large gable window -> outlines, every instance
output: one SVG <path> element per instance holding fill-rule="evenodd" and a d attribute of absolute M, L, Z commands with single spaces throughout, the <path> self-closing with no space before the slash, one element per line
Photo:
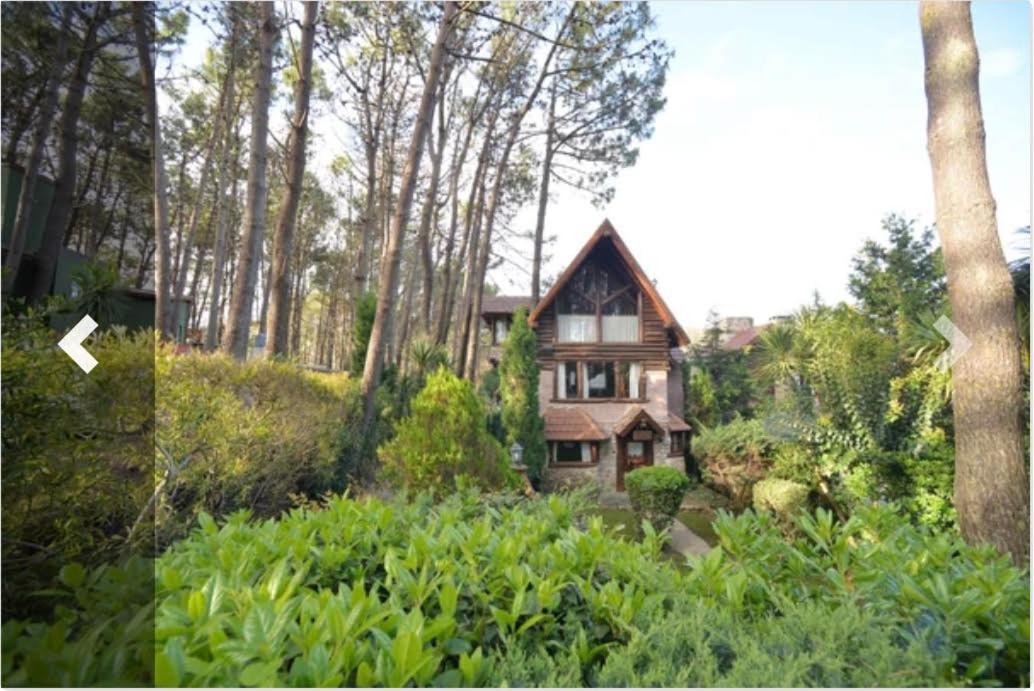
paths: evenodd
<path fill-rule="evenodd" d="M 572 277 L 557 298 L 557 341 L 565 343 L 605 342 L 612 343 L 630 343 L 639 341 L 639 295 L 632 284 L 609 269 L 587 261 Z"/>

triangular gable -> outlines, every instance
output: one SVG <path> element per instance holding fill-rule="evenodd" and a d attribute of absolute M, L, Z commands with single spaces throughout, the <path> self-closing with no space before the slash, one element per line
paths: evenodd
<path fill-rule="evenodd" d="M 608 219 L 605 219 L 550 289 L 529 314 L 528 323 L 534 327 L 543 310 L 551 304 L 584 261 L 603 238 L 609 238 L 640 291 L 650 300 L 660 316 L 664 326 L 672 330 L 679 345 L 688 345 L 690 339 L 619 235 Z"/>
<path fill-rule="evenodd" d="M 613 427 L 613 433 L 618 437 L 622 437 L 627 436 L 630 431 L 641 423 L 646 423 L 657 435 L 663 435 L 663 428 L 643 407 L 635 405 L 631 407 Z"/>

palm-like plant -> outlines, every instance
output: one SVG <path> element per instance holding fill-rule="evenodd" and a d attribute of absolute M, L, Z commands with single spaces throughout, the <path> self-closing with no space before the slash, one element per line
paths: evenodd
<path fill-rule="evenodd" d="M 772 326 L 760 334 L 758 350 L 761 360 L 759 367 L 759 373 L 764 377 L 776 383 L 792 383 L 801 372 L 800 350 L 798 346 L 797 332 L 793 325 L 785 323 L 781 323 Z"/>

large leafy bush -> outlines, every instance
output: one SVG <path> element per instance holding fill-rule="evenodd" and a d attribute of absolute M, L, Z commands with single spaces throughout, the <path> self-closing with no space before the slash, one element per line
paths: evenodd
<path fill-rule="evenodd" d="M 464 476 L 489 489 L 503 487 L 511 478 L 505 452 L 500 443 L 488 432 L 484 407 L 469 381 L 460 379 L 444 367 L 429 376 L 425 388 L 411 401 L 411 414 L 398 422 L 394 438 L 379 448 L 378 452 L 386 477 L 396 485 L 414 490 L 428 490 L 434 492 L 447 492 L 453 490 L 457 478 Z"/>
<path fill-rule="evenodd" d="M 774 513 L 782 522 L 788 522 L 807 506 L 809 494 L 809 488 L 803 484 L 779 478 L 766 478 L 754 484 L 753 493 L 753 504 L 756 509 L 770 511 Z"/>
<path fill-rule="evenodd" d="M 859 510 L 848 522 L 835 523 L 829 513 L 801 514 L 796 538 L 786 541 L 768 514 L 721 515 L 716 525 L 721 545 L 680 573 L 659 557 L 660 542 L 652 531 L 635 544 L 603 531 L 600 519 L 585 520 L 578 500 L 556 496 L 530 501 L 505 496 L 480 498 L 468 493 L 435 505 L 423 496 L 410 503 L 334 498 L 323 510 L 295 509 L 278 520 L 252 522 L 241 512 L 220 526 L 203 513 L 196 531 L 157 560 L 156 626 L 141 628 L 148 608 L 118 610 L 134 565 L 67 575 L 58 621 L 50 625 L 9 621 L 4 628 L 4 683 L 156 683 L 160 685 L 605 685 L 609 686 L 900 685 L 1027 684 L 1029 680 L 1029 576 L 989 548 L 970 548 L 953 536 L 932 534 L 903 521 L 891 506 Z M 144 654 L 152 644 L 158 657 Z"/>
<path fill-rule="evenodd" d="M 487 683 L 493 665 L 490 659 L 506 650 L 586 647 L 600 650 L 627 641 L 641 619 L 675 592 L 678 573 L 657 558 L 661 543 L 651 537 L 635 545 L 606 534 L 598 517 L 579 528 L 576 503 L 556 497 L 509 506 L 514 500 L 483 501 L 468 493 L 435 506 L 424 497 L 409 504 L 343 498 L 332 500 L 323 511 L 296 509 L 279 520 L 249 523 L 247 513 L 237 513 L 222 528 L 205 515 L 191 537 L 170 549 L 157 563 L 155 684 L 168 686 L 187 685 L 339 686 L 476 685 Z M 4 630 L 5 683 L 59 683 L 73 679 L 84 684 L 131 678 L 149 682 L 149 668 L 129 655 L 118 677 L 109 677 L 110 667 L 93 665 L 88 654 L 76 660 L 66 656 L 47 664 L 40 658 L 87 631 L 98 636 L 79 647 L 102 649 L 117 634 L 106 629 L 75 629 L 80 617 L 69 612 L 54 626 L 12 624 Z M 96 609 L 96 598 L 111 598 L 111 572 L 97 574 L 74 590 L 83 610 Z"/>
<path fill-rule="evenodd" d="M 162 545 L 186 532 L 201 511 L 219 516 L 245 507 L 258 516 L 272 516 L 293 505 L 293 496 L 316 498 L 341 484 L 337 471 L 345 430 L 360 414 L 358 386 L 347 374 L 310 373 L 284 361 L 253 360 L 242 363 L 221 354 L 174 356 L 168 348 L 160 348 L 157 359 L 157 468 L 168 483 L 156 516 Z"/>
<path fill-rule="evenodd" d="M 775 443 L 760 420 L 737 418 L 726 424 L 703 432 L 693 441 L 693 452 L 700 463 L 705 482 L 730 498 L 735 509 L 750 506 L 753 484 L 764 476 L 768 468 Z"/>
<path fill-rule="evenodd" d="M 87 346 L 100 363 L 88 376 L 54 344 L 60 336 L 45 326 L 50 313 L 29 310 L 16 315 L 5 310 L 3 321 L 2 376 L 3 421 L 2 428 L 3 483 L 2 487 L 3 609 L 6 616 L 42 615 L 48 608 L 35 592 L 50 585 L 63 565 L 73 560 L 95 565 L 114 558 L 124 549 L 129 529 L 154 489 L 154 338 L 146 332 L 128 336 L 112 329 L 90 339 Z"/>
<path fill-rule="evenodd" d="M 747 512 L 737 518 L 725 513 L 714 524 L 721 546 L 695 562 L 686 587 L 700 605 L 715 605 L 754 617 L 763 615 L 780 616 L 806 602 L 833 609 L 847 605 L 863 607 L 867 613 L 882 622 L 887 636 L 902 646 L 917 642 L 936 660 L 938 677 L 930 685 L 998 683 L 1023 686 L 1029 683 L 1029 619 L 1030 585 L 1028 573 L 1012 566 L 1009 558 L 988 547 L 971 547 L 953 533 L 934 533 L 903 520 L 894 505 L 860 507 L 848 520 L 837 522 L 828 511 L 798 515 L 794 539 L 784 540 L 770 514 Z"/>
<path fill-rule="evenodd" d="M 660 466 L 654 466 L 637 469 L 627 474 L 624 480 L 629 499 L 633 508 L 640 517 L 650 522 L 655 530 L 663 530 L 669 526 L 681 507 L 682 501 L 691 484 L 689 478 L 683 473 L 673 468 Z"/>
<path fill-rule="evenodd" d="M 610 653 L 594 681 L 600 687 L 722 687 L 726 688 L 775 687 L 855 687 L 922 686 L 937 678 L 938 671 L 932 658 L 920 644 L 895 640 L 879 620 L 857 605 L 843 605 L 832 609 L 812 604 L 790 605 L 778 617 L 742 615 L 722 606 L 701 605 L 689 596 L 666 616 L 658 618 L 650 627 L 634 636 L 628 646 Z"/>

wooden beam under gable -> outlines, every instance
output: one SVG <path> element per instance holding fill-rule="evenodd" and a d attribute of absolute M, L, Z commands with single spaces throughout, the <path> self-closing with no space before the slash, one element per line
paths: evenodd
<path fill-rule="evenodd" d="M 528 323 L 534 327 L 545 308 L 554 302 L 561 291 L 596 246 L 605 238 L 609 239 L 641 292 L 648 296 L 660 316 L 665 327 L 671 331 L 677 345 L 688 345 L 689 337 L 676 319 L 632 254 L 608 219 L 605 219 L 550 289 L 529 314 Z"/>

